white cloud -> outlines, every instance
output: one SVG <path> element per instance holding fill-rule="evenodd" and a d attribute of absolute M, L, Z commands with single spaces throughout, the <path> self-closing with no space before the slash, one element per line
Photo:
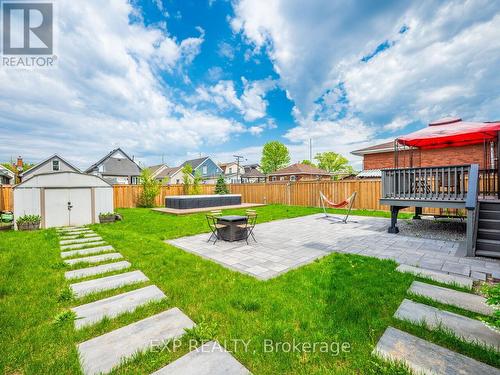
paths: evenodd
<path fill-rule="evenodd" d="M 218 46 L 218 54 L 221 56 L 226 58 L 230 60 L 233 60 L 235 56 L 235 52 L 234 47 L 230 44 L 226 42 L 220 42 Z"/>

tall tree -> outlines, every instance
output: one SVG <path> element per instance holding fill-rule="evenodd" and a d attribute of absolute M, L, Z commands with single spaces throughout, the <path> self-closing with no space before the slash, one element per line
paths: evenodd
<path fill-rule="evenodd" d="M 309 165 L 313 166 L 317 166 L 309 160 L 307 159 L 304 160 L 300 163 L 303 164 Z"/>
<path fill-rule="evenodd" d="M 139 199 L 139 207 L 154 207 L 156 198 L 160 192 L 162 184 L 168 182 L 168 178 L 166 178 L 162 181 L 156 180 L 153 175 L 150 169 L 144 168 L 141 173 L 141 180 L 142 190 Z"/>
<path fill-rule="evenodd" d="M 290 163 L 290 157 L 288 148 L 282 143 L 277 141 L 273 141 L 265 144 L 263 148 L 261 162 L 261 166 L 263 173 L 267 174 L 273 172 L 286 166 Z"/>
<path fill-rule="evenodd" d="M 331 173 L 354 173 L 353 167 L 349 165 L 349 161 L 345 157 L 340 154 L 333 152 L 325 152 L 323 153 L 319 153 L 314 157 L 318 162 L 318 167 L 327 171 Z"/>

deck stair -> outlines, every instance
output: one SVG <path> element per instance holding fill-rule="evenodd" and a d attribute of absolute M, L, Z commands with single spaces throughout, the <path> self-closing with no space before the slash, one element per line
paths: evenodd
<path fill-rule="evenodd" d="M 500 200 L 484 200 L 479 202 L 479 214 L 475 254 L 478 256 L 483 256 L 487 257 L 500 258 Z"/>

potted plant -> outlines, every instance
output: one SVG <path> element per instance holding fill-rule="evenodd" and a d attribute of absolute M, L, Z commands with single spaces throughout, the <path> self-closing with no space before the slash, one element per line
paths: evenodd
<path fill-rule="evenodd" d="M 36 230 L 40 228 L 41 217 L 38 215 L 24 215 L 17 218 L 16 222 L 18 230 L 25 231 L 29 231 Z"/>
<path fill-rule="evenodd" d="M 114 213 L 109 212 L 107 213 L 100 213 L 99 216 L 99 222 L 102 223 L 110 223 L 115 222 L 116 218 L 116 214 Z"/>

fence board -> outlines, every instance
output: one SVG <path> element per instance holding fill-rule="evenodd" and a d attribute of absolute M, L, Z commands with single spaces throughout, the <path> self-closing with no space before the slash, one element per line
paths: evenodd
<path fill-rule="evenodd" d="M 0 187 L 0 211 L 13 211 L 13 195 L 12 186 L 8 185 L 3 185 L 1 186 Z"/>

